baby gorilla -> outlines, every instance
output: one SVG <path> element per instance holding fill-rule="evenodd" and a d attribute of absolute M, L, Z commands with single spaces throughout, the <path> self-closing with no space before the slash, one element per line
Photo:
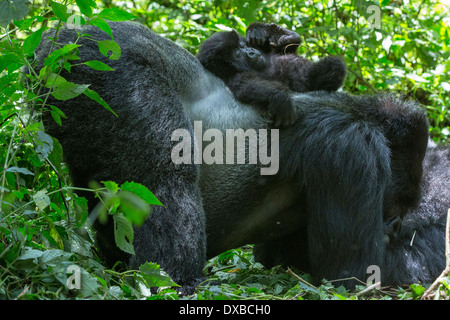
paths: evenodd
<path fill-rule="evenodd" d="M 291 91 L 302 92 L 321 90 L 335 91 L 342 86 L 346 73 L 346 65 L 339 57 L 327 57 L 315 63 L 297 55 L 296 51 L 301 42 L 300 36 L 296 33 L 282 28 L 275 24 L 253 23 L 247 30 L 246 39 L 234 31 L 217 33 L 213 35 L 202 44 L 197 57 L 205 68 L 224 81 L 237 99 L 244 103 L 252 105 L 262 111 L 269 111 L 274 117 L 276 127 L 286 127 L 292 125 L 298 117 L 291 99 Z"/>

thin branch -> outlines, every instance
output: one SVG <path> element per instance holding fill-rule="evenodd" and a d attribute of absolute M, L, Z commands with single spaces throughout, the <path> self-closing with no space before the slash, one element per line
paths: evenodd
<path fill-rule="evenodd" d="M 379 287 L 380 289 L 381 283 L 379 282 L 377 282 L 369 286 L 363 290 L 355 294 L 356 297 L 360 297 L 364 295 L 369 292 L 370 292 L 374 290 L 378 290 Z"/>
<path fill-rule="evenodd" d="M 303 279 L 295 273 L 289 268 L 287 268 L 286 272 L 291 275 L 295 278 L 300 282 L 316 290 L 318 290 L 319 289 L 305 280 Z"/>

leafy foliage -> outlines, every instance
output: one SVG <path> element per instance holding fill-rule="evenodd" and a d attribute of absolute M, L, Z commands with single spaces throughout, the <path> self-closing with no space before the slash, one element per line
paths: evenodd
<path fill-rule="evenodd" d="M 0 299 L 179 299 L 175 284 L 157 264 L 148 261 L 137 270 L 121 271 L 120 264 L 111 269 L 105 268 L 96 254 L 86 200 L 76 192 L 94 192 L 103 204 L 92 214 L 101 221 L 114 219 L 116 245 L 125 252 L 133 253 L 133 226 L 151 218 L 151 206 L 162 205 L 148 189 L 134 182 L 127 182 L 119 186 L 110 180 L 86 189 L 72 187 L 62 157 L 63 150 L 57 140 L 45 133 L 41 118 L 43 113 L 49 112 L 57 124 L 64 125 L 65 114 L 58 108 L 47 103 L 49 95 L 64 101 L 84 94 L 114 114 L 107 102 L 88 86 L 70 82 L 59 75 L 62 69 L 70 71 L 72 65 L 79 63 L 79 41 L 63 46 L 54 43 L 55 50 L 45 59 L 43 67 L 38 74 L 34 69 L 33 54 L 46 30 L 53 28 L 56 33 L 65 25 L 78 31 L 78 39 L 90 37 L 83 33 L 84 25 L 95 25 L 111 36 L 111 40 L 97 41 L 99 51 L 110 59 L 118 59 L 122 52 L 105 20 L 122 21 L 135 18 L 195 54 L 200 43 L 214 32 L 234 28 L 243 34 L 250 23 L 257 20 L 277 23 L 297 31 L 304 39 L 300 53 L 311 59 L 331 54 L 341 54 L 351 69 L 344 89 L 356 93 L 370 93 L 385 90 L 400 92 L 419 101 L 428 112 L 433 139 L 441 142 L 450 141 L 449 93 L 450 89 L 450 35 L 448 9 L 443 2 L 435 0 L 401 2 L 396 0 L 368 1 L 354 0 L 315 1 L 235 0 L 230 1 L 200 0 L 191 2 L 170 0 L 121 2 L 85 0 L 35 1 L 29 6 L 24 0 L 0 1 Z M 348 292 L 327 282 L 318 288 L 308 285 L 309 277 L 296 270 L 289 272 L 279 267 L 267 270 L 253 260 L 250 246 L 226 252 L 209 261 L 205 268 L 209 278 L 190 299 L 367 299 L 418 299 L 425 289 L 419 284 L 406 288 L 394 288 L 361 294 Z M 83 62 L 92 69 L 108 72 L 112 69 L 98 61 Z M 444 298 L 449 296 L 448 279 L 435 297 Z M 368 8 L 374 4 L 380 11 L 379 22 Z M 149 287 L 160 287 L 156 294 L 150 294 Z M 77 279 L 83 284 L 77 288 Z"/>

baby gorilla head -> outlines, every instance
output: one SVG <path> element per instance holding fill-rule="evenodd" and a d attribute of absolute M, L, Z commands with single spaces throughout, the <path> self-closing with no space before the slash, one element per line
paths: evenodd
<path fill-rule="evenodd" d="M 267 67 L 268 61 L 264 55 L 258 49 L 247 46 L 245 39 L 234 30 L 229 32 L 222 32 L 214 34 L 202 44 L 197 57 L 205 68 L 223 80 L 227 81 L 231 77 L 241 72 L 252 71 L 262 71 Z"/>
<path fill-rule="evenodd" d="M 233 57 L 231 60 L 232 65 L 239 71 L 251 71 L 249 70 L 261 71 L 265 69 L 267 65 L 267 61 L 263 54 L 257 49 L 246 46 L 245 43 L 240 42 L 238 47 L 233 52 Z"/>

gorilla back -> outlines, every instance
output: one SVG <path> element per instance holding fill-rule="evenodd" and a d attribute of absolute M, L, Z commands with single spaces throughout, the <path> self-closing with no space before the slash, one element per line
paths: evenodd
<path fill-rule="evenodd" d="M 173 43 L 158 36 L 139 24 L 131 23 L 110 23 L 114 39 L 121 46 L 122 54 L 119 60 L 110 60 L 101 54 L 95 41 L 82 39 L 78 42 L 82 61 L 99 60 L 114 68 L 113 72 L 96 71 L 84 65 L 74 66 L 71 73 L 65 72 L 60 73 L 66 80 L 81 84 L 88 84 L 116 111 L 117 117 L 84 95 L 64 102 L 50 99 L 49 103 L 58 106 L 69 118 L 59 127 L 47 113 L 44 119 L 46 130 L 60 141 L 75 186 L 86 187 L 90 181 L 114 181 L 120 184 L 128 180 L 140 183 L 151 189 L 165 206 L 156 208 L 145 224 L 136 230 L 134 243 L 136 255 L 130 258 L 115 246 L 112 223 L 106 225 L 96 224 L 99 248 L 107 262 L 113 264 L 118 260 L 129 261 L 134 268 L 147 261 L 156 261 L 180 284 L 189 292 L 203 276 L 206 249 L 205 220 L 198 183 L 199 167 L 192 165 L 177 165 L 171 162 L 171 151 L 174 144 L 169 140 L 174 129 L 185 128 L 192 131 L 191 122 L 183 111 L 180 95 L 188 89 L 186 84 L 192 82 L 203 69 L 193 56 Z M 76 34 L 73 30 L 65 29 L 58 34 L 58 43 L 66 43 L 75 40 Z M 45 39 L 36 52 L 40 65 L 48 54 L 51 43 Z M 95 27 L 88 27 L 85 31 L 97 40 L 111 40 L 107 34 Z M 85 193 L 91 211 L 96 204 L 90 193 Z"/>

